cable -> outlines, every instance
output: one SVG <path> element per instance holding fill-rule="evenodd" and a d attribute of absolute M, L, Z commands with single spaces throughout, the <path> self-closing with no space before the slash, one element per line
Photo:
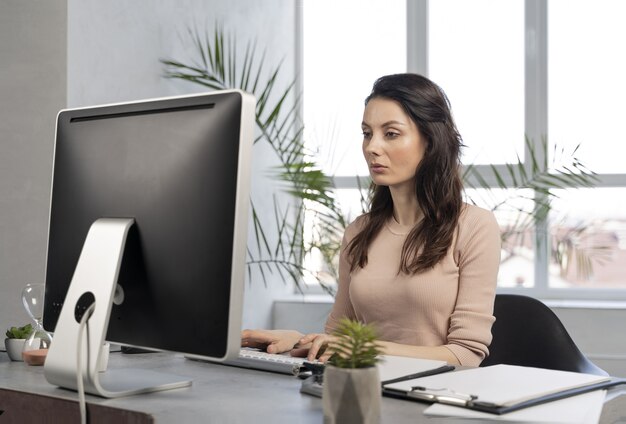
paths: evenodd
<path fill-rule="evenodd" d="M 89 337 L 88 320 L 91 316 L 95 308 L 95 303 L 92 303 L 82 316 L 79 326 L 77 340 L 77 366 L 76 370 L 77 382 L 77 388 L 79 400 L 80 415 L 81 419 L 81 424 L 87 424 L 87 419 L 85 397 L 83 382 L 81 358 L 82 354 L 82 338 L 83 328 L 87 327 L 87 358 L 89 358 Z"/>

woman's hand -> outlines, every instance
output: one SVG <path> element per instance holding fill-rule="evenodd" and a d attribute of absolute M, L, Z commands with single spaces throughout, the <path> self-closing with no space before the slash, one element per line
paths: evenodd
<path fill-rule="evenodd" d="M 292 350 L 292 356 L 307 356 L 307 361 L 313 361 L 317 360 L 321 362 L 325 362 L 332 356 L 333 352 L 331 348 L 329 348 L 329 344 L 336 340 L 337 337 L 326 334 L 322 334 L 312 333 L 314 334 L 309 334 L 303 337 L 299 340 L 298 346 L 302 346 L 302 348 Z"/>
<path fill-rule="evenodd" d="M 265 350 L 269 353 L 281 353 L 290 351 L 297 346 L 299 341 L 303 336 L 303 334 L 297 331 L 291 330 L 251 330 L 247 329 L 242 331 L 241 336 L 242 337 L 241 344 L 242 347 L 246 347 L 257 348 Z"/>

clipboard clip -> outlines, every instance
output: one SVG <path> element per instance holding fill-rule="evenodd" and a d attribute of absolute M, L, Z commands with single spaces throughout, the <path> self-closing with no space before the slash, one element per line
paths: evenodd
<path fill-rule="evenodd" d="M 467 406 L 472 404 L 479 397 L 475 395 L 462 393 L 446 388 L 427 388 L 423 386 L 413 386 L 408 394 L 408 396 L 428 401 L 458 406 Z"/>

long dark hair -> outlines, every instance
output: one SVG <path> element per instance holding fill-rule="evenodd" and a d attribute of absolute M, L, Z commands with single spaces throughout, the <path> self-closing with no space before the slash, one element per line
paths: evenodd
<path fill-rule="evenodd" d="M 426 143 L 425 154 L 417 168 L 414 180 L 414 188 L 418 203 L 424 217 L 410 232 L 403 246 L 399 272 L 407 274 L 415 274 L 431 268 L 443 258 L 451 245 L 462 207 L 462 184 L 460 174 L 460 150 L 462 146 L 461 138 L 452 117 L 449 101 L 442 89 L 430 80 L 420 75 L 412 74 L 398 74 L 381 77 L 375 83 L 371 93 L 365 100 L 366 106 L 372 98 L 388 99 L 398 103 L 417 126 Z M 348 257 L 351 263 L 351 272 L 358 267 L 363 268 L 367 263 L 369 245 L 393 214 L 393 203 L 389 187 L 372 184 L 372 193 L 370 209 L 362 229 L 354 238 L 348 246 Z"/>

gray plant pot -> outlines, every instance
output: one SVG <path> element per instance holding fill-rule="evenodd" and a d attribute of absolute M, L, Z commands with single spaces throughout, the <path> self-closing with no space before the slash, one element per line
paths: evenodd
<path fill-rule="evenodd" d="M 355 369 L 338 368 L 330 365 L 326 365 L 324 374 L 323 393 L 324 424 L 378 424 L 380 420 L 381 388 L 378 368 L 374 367 Z"/>

